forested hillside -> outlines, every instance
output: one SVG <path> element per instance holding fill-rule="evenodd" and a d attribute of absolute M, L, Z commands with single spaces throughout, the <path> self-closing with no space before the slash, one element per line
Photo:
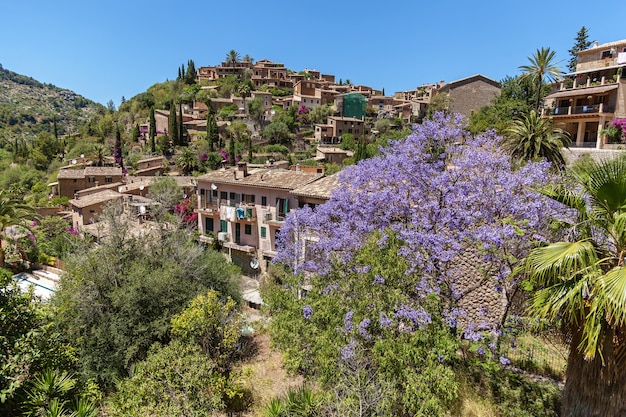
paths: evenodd
<path fill-rule="evenodd" d="M 54 133 L 55 120 L 58 135 L 75 132 L 80 124 L 86 122 L 95 114 L 100 111 L 104 111 L 104 106 L 87 99 L 69 90 L 60 88 L 50 84 L 42 83 L 30 77 L 21 75 L 4 68 L 0 65 L 0 137 L 6 141 L 15 136 L 34 136 L 42 132 Z"/>

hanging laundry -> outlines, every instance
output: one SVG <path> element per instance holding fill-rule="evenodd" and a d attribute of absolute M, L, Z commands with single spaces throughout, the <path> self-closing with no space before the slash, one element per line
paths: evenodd
<path fill-rule="evenodd" d="M 240 207 L 236 208 L 236 218 L 239 219 L 244 219 L 245 217 L 245 209 Z"/>

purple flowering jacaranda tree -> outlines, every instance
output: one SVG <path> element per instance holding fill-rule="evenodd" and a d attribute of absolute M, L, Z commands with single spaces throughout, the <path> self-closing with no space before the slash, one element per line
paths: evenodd
<path fill-rule="evenodd" d="M 296 274 L 323 276 L 330 273 L 336 265 L 347 263 L 374 232 L 382 232 L 381 247 L 385 245 L 385 234 L 390 232 L 403 243 L 399 253 L 410 265 L 407 273 L 422 277 L 413 289 L 416 302 L 434 292 L 443 298 L 450 323 L 456 327 L 458 316 L 468 316 L 461 326 L 476 330 L 497 327 L 503 322 L 518 287 L 510 275 L 512 268 L 537 243 L 548 239 L 549 221 L 564 210 L 555 202 L 540 195 L 536 190 L 552 180 L 548 162 L 532 162 L 519 167 L 500 147 L 501 139 L 493 131 L 473 137 L 465 130 L 462 116 L 437 114 L 434 118 L 414 127 L 413 133 L 404 139 L 390 142 L 377 157 L 361 161 L 358 165 L 345 168 L 340 174 L 340 184 L 328 202 L 314 209 L 306 208 L 292 211 L 281 230 L 276 261 L 285 264 Z M 491 321 L 480 321 L 497 295 L 501 308 Z M 469 311 L 463 300 L 473 300 L 469 305 L 485 302 L 481 310 Z M 399 312 L 409 306 L 394 306 Z M 384 275 L 373 282 L 384 282 Z"/>

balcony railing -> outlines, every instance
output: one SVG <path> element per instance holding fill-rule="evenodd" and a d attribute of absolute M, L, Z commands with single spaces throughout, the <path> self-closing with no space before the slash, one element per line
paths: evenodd
<path fill-rule="evenodd" d="M 614 107 L 602 104 L 593 104 L 595 105 L 571 106 L 565 107 L 547 108 L 542 111 L 545 116 L 564 116 L 580 114 L 607 113 L 614 113 Z"/>

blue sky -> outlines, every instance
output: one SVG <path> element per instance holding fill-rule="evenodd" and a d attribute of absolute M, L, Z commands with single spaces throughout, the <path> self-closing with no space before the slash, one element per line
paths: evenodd
<path fill-rule="evenodd" d="M 385 90 L 386 94 L 413 88 L 421 84 L 456 80 L 479 73 L 496 80 L 519 74 L 518 66 L 528 63 L 527 58 L 540 47 L 551 47 L 565 68 L 577 31 L 584 25 L 589 29 L 589 39 L 604 43 L 626 38 L 626 2 L 597 3 L 578 1 L 446 1 L 426 2 L 417 0 L 379 1 L 246 1 L 139 1 L 8 0 L 0 10 L 0 63 L 5 68 L 75 92 L 105 105 L 110 99 L 118 106 L 122 97 L 130 98 L 156 83 L 175 78 L 179 67 L 191 58 L 197 67 L 220 64 L 231 49 L 258 60 L 265 59 L 283 63 L 291 70 L 316 69 L 339 78 Z"/>

